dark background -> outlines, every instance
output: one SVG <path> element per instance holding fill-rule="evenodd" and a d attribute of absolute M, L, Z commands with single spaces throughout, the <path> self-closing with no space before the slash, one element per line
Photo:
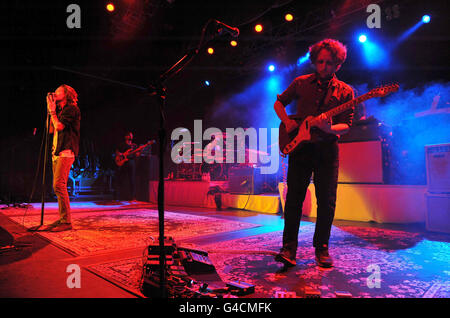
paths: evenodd
<path fill-rule="evenodd" d="M 281 67 L 295 64 L 311 44 L 326 37 L 337 38 L 348 46 L 348 59 L 339 74 L 339 78 L 355 86 L 364 85 L 370 88 L 385 82 L 400 82 L 403 90 L 424 90 L 431 83 L 442 83 L 448 97 L 449 63 L 449 51 L 448 0 L 422 1 L 286 1 L 278 0 L 238 1 L 122 0 L 112 1 L 117 9 L 112 13 L 105 11 L 106 1 L 57 0 L 59 1 L 26 1 L 3 1 L 0 5 L 2 20 L 0 34 L 3 44 L 1 64 L 3 75 L 1 86 L 4 98 L 1 131 L 1 180 L 0 195 L 3 200 L 25 200 L 29 196 L 36 173 L 46 113 L 45 95 L 63 83 L 73 86 L 79 95 L 79 105 L 82 115 L 80 157 L 98 166 L 103 171 L 112 170 L 114 166 L 111 155 L 126 131 L 133 130 L 137 144 L 157 137 L 159 110 L 158 100 L 147 92 L 129 85 L 146 88 L 190 49 L 198 46 L 203 28 L 209 19 L 216 19 L 240 29 L 239 43 L 236 48 L 229 47 L 230 35 L 217 36 L 207 44 L 214 45 L 216 53 L 210 57 L 203 48 L 186 69 L 166 83 L 168 93 L 165 110 L 168 133 L 180 125 L 192 129 L 194 119 L 203 119 L 204 127 L 246 127 L 254 125 L 255 107 L 249 103 L 239 114 L 225 112 L 218 118 L 214 115 L 218 100 L 229 98 L 265 75 L 267 59 L 272 59 Z M 356 39 L 359 29 L 367 32 L 391 50 L 389 64 L 376 68 L 368 68 L 362 60 Z M 371 3 L 378 3 L 382 9 L 382 29 L 366 29 L 366 6 Z M 400 45 L 394 46 L 395 40 L 426 13 L 431 14 L 432 22 L 420 28 Z M 81 6 L 81 29 L 67 29 L 67 5 L 75 3 Z M 288 84 L 294 77 L 312 70 L 308 66 L 300 71 L 294 67 L 285 77 Z M 256 22 L 262 22 L 265 28 L 263 34 L 255 34 L 253 27 Z M 210 40 L 217 31 L 211 23 L 206 30 L 206 39 Z M 282 19 L 287 11 L 294 13 L 295 19 L 290 25 Z M 426 142 L 448 141 L 448 136 L 439 136 Z M 215 84 L 208 87 L 202 85 L 206 78 Z M 448 117 L 443 117 L 438 124 L 448 123 Z M 429 105 L 422 105 L 415 110 L 426 110 Z M 412 183 L 423 183 L 423 177 L 419 180 L 412 179 Z M 441 98 L 441 102 L 448 106 L 448 99 Z M 168 170 L 172 164 L 166 159 Z"/>

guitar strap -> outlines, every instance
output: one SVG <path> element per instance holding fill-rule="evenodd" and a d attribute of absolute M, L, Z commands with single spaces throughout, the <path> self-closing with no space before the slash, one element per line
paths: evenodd
<path fill-rule="evenodd" d="M 330 84 L 325 98 L 322 106 L 327 105 L 331 98 L 332 92 L 333 94 L 334 86 L 331 85 Z"/>
<path fill-rule="evenodd" d="M 325 105 L 327 105 L 331 98 L 331 96 L 333 92 L 334 87 L 335 86 L 331 85 L 331 79 L 330 81 L 326 89 L 327 89 L 327 91 L 322 98 L 321 102 L 318 107 L 318 115 L 319 115 L 327 110 L 323 109 Z M 315 133 L 314 132 L 314 136 L 311 136 L 311 140 L 321 140 L 323 139 L 322 132 L 321 132 L 317 129 L 313 129 Z"/>
<path fill-rule="evenodd" d="M 320 103 L 318 108 L 319 114 L 324 112 L 322 110 L 325 104 L 326 105 L 327 105 L 331 98 L 331 96 L 333 92 L 333 85 L 331 85 L 331 79 L 327 88 L 327 92 L 322 99 L 321 103 Z"/>

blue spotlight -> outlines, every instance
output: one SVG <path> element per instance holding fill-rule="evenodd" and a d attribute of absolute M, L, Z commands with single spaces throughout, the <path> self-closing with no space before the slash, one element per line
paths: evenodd
<path fill-rule="evenodd" d="M 361 52 L 367 66 L 372 69 L 375 68 L 379 69 L 384 67 L 389 64 L 389 58 L 385 50 L 381 44 L 374 42 L 374 39 L 369 40 L 369 38 L 364 34 L 359 34 L 358 40 L 361 45 Z"/>
<path fill-rule="evenodd" d="M 268 67 L 268 70 L 271 72 L 275 71 L 275 65 L 274 64 L 270 64 Z"/>
<path fill-rule="evenodd" d="M 206 86 L 210 86 L 210 82 L 207 80 L 205 80 L 204 83 Z"/>
<path fill-rule="evenodd" d="M 304 56 L 300 57 L 297 61 L 297 66 L 299 66 L 303 64 L 304 63 L 309 60 L 310 54 L 308 51 Z"/>
<path fill-rule="evenodd" d="M 364 58 L 366 63 L 369 68 L 377 68 L 379 69 L 384 67 L 388 65 L 389 63 L 388 57 L 383 47 L 376 43 L 370 41 L 366 41 L 363 45 L 363 50 L 362 50 Z"/>
<path fill-rule="evenodd" d="M 413 26 L 407 30 L 398 38 L 397 43 L 399 43 L 403 41 L 413 34 L 416 31 L 423 25 L 430 22 L 431 21 L 431 17 L 428 15 L 424 15 L 420 21 L 419 21 Z"/>

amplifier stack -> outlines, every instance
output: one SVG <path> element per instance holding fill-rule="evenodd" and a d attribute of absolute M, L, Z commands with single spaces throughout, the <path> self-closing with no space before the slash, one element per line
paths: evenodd
<path fill-rule="evenodd" d="M 429 145 L 425 146 L 427 181 L 427 192 L 426 196 L 427 202 L 426 227 L 430 231 L 450 233 L 450 144 L 439 144 L 437 145 Z"/>

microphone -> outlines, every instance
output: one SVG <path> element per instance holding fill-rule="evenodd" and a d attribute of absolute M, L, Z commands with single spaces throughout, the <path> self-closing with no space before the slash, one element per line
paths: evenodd
<path fill-rule="evenodd" d="M 238 37 L 239 35 L 239 29 L 235 27 L 232 27 L 228 25 L 217 20 L 214 20 L 214 21 L 218 27 L 219 26 L 218 32 L 221 34 L 225 32 L 229 34 L 233 37 Z"/>

